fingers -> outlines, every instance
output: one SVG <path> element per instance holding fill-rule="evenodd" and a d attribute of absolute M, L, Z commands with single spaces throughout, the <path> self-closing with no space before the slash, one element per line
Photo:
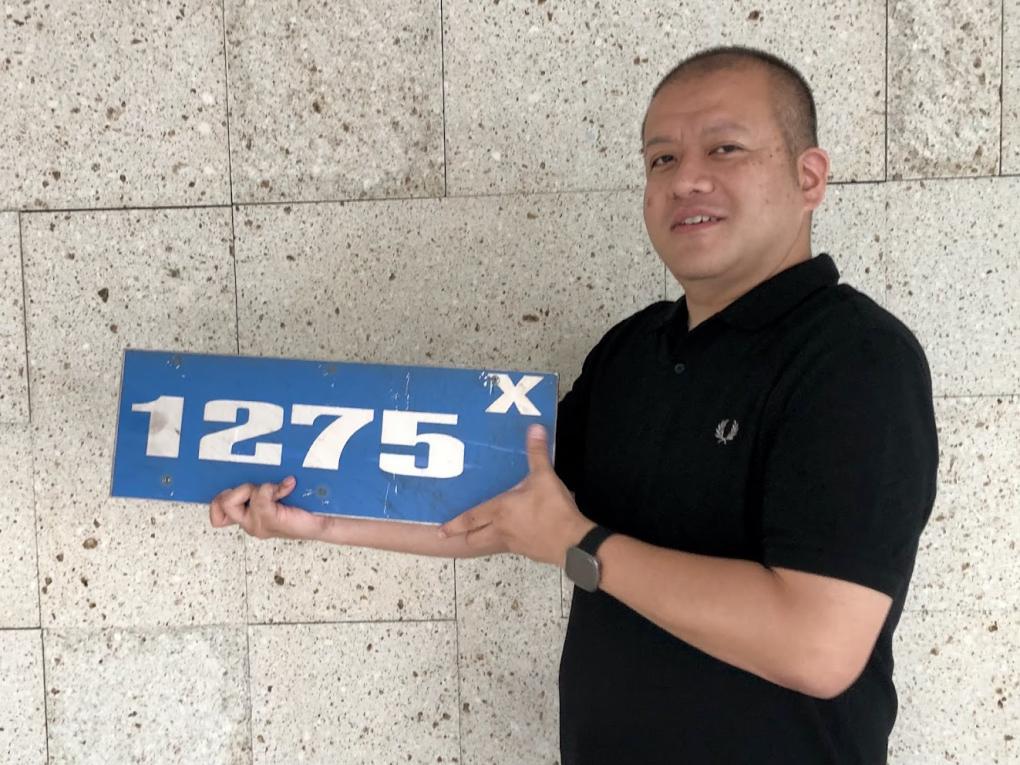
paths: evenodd
<path fill-rule="evenodd" d="M 222 527 L 237 524 L 249 534 L 260 536 L 264 518 L 275 510 L 275 501 L 286 496 L 294 489 L 296 482 L 293 476 L 288 476 L 280 484 L 266 483 L 258 485 L 247 483 L 224 491 L 217 495 L 210 504 L 210 522 L 213 527 Z"/>
<path fill-rule="evenodd" d="M 248 501 L 255 487 L 253 484 L 246 483 L 223 491 L 214 498 L 210 504 L 210 522 L 215 527 L 221 527 L 241 522 L 245 512 L 244 504 Z"/>
<path fill-rule="evenodd" d="M 287 496 L 293 490 L 296 485 L 296 479 L 292 476 L 286 476 L 276 489 L 273 499 L 277 501 Z"/>
<path fill-rule="evenodd" d="M 490 525 L 494 519 L 499 507 L 497 501 L 493 499 L 479 505 L 465 512 L 444 524 L 439 528 L 438 533 L 441 538 L 465 533 Z"/>
<path fill-rule="evenodd" d="M 533 473 L 552 469 L 548 455 L 546 431 L 542 425 L 531 425 L 528 430 L 526 447 L 529 471 Z"/>
<path fill-rule="evenodd" d="M 490 550 L 494 549 L 500 540 L 500 536 L 494 524 L 490 524 L 479 528 L 473 529 L 467 532 L 464 536 L 464 542 L 467 547 Z"/>

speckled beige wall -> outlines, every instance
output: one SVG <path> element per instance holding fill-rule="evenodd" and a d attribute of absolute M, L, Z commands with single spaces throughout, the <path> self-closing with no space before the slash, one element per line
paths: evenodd
<path fill-rule="evenodd" d="M 933 370 L 941 448 L 940 489 L 896 642 L 900 714 L 889 749 L 893 765 L 1020 763 L 1020 472 L 1020 222 L 1020 84 L 1020 0 L 696 1 L 653 8 L 638 0 L 422 0 L 87 2 L 29 0 L 4 7 L 0 24 L 0 458 L 7 469 L 0 483 L 0 763 L 484 763 L 543 764 L 558 762 L 556 672 L 567 612 L 567 585 L 557 571 L 516 557 L 449 561 L 277 540 L 268 543 L 209 527 L 204 506 L 112 500 L 108 482 L 121 352 L 127 346 L 412 363 L 550 367 L 570 385 L 587 350 L 612 323 L 654 300 L 677 295 L 642 228 L 638 126 L 652 86 L 686 52 L 713 44 L 742 43 L 770 49 L 799 66 L 816 89 L 822 145 L 833 155 L 830 195 L 816 217 L 815 250 L 832 253 L 844 277 L 905 319 L 925 345 Z"/>

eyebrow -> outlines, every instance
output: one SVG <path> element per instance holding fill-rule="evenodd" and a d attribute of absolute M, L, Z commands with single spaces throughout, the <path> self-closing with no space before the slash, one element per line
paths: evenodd
<path fill-rule="evenodd" d="M 750 132 L 748 128 L 739 123 L 731 121 L 722 121 L 711 124 L 702 130 L 702 135 L 709 135 L 722 132 L 738 132 L 746 134 Z M 674 138 L 663 136 L 654 136 L 646 141 L 644 145 L 644 149 L 657 144 L 668 143 L 675 142 Z"/>

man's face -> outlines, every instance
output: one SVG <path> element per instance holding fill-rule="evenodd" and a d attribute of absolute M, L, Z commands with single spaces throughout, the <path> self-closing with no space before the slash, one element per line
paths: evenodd
<path fill-rule="evenodd" d="M 777 268 L 795 248 L 802 226 L 807 226 L 807 208 L 796 169 L 769 101 L 772 90 L 767 74 L 761 67 L 750 66 L 685 78 L 664 87 L 651 102 L 646 119 L 643 154 L 645 171 L 644 219 L 652 244 L 673 275 L 688 289 L 699 281 L 707 288 L 729 290 L 740 284 L 752 285 Z M 689 224 L 681 221 L 703 214 L 718 220 Z"/>

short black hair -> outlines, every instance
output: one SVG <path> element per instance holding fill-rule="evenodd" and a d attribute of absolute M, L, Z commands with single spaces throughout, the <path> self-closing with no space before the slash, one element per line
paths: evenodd
<path fill-rule="evenodd" d="M 791 158 L 796 158 L 804 149 L 818 146 L 817 131 L 817 113 L 812 90 L 803 75 L 793 66 L 779 57 L 758 49 L 741 46 L 721 46 L 703 50 L 684 59 L 662 78 L 653 91 L 649 105 L 663 87 L 684 77 L 705 74 L 746 66 L 762 66 L 768 74 L 777 97 L 774 101 L 774 111 Z M 647 107 L 641 128 L 641 138 L 643 146 Z"/>

